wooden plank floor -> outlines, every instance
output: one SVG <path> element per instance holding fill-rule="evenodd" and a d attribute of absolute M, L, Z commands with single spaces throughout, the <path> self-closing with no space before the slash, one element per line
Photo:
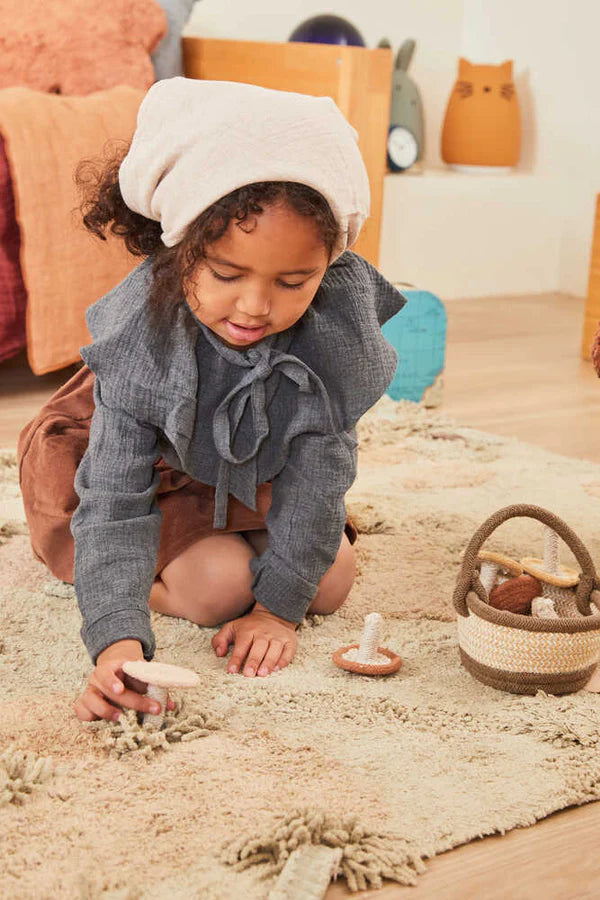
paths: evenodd
<path fill-rule="evenodd" d="M 499 297 L 448 301 L 448 337 L 443 410 L 465 425 L 515 437 L 562 454 L 600 461 L 600 383 L 590 363 L 581 361 L 579 354 L 584 306 L 583 300 L 563 295 L 543 295 L 520 297 Z M 75 372 L 75 367 L 42 376 L 32 375 L 24 353 L 0 365 L 0 447 L 14 446 L 19 431 L 35 414 L 43 402 Z"/>
<path fill-rule="evenodd" d="M 581 361 L 580 348 L 585 301 L 567 295 L 555 294 L 473 300 L 459 300 L 447 303 L 449 323 L 443 410 L 464 424 L 492 432 L 515 437 L 564 455 L 600 461 L 600 382 L 590 362 Z"/>
<path fill-rule="evenodd" d="M 449 323 L 443 411 L 465 425 L 518 438 L 562 454 L 600 462 L 600 383 L 590 363 L 581 362 L 579 353 L 585 301 L 559 294 L 458 300 L 447 302 Z M 600 803 L 594 803 L 555 813 L 531 827 L 477 840 L 430 860 L 416 887 L 399 887 L 388 882 L 382 890 L 352 895 L 390 900 L 403 897 L 419 900 L 591 900 L 600 896 L 600 855 L 597 848 L 600 831 Z M 41 405 L 75 370 L 38 377 L 31 375 L 22 356 L 0 366 L 0 447 L 14 447 L 19 431 Z M 343 882 L 329 887 L 327 900 L 350 896 Z"/>
<path fill-rule="evenodd" d="M 0 364 L 0 448 L 15 448 L 20 430 L 34 417 L 45 401 L 76 372 L 76 366 L 40 376 L 33 375 L 27 363 L 25 351 Z"/>

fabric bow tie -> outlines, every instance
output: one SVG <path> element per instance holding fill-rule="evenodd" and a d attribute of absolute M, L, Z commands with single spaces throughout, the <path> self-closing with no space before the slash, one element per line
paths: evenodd
<path fill-rule="evenodd" d="M 244 357 L 238 356 L 238 364 L 251 367 L 219 405 L 213 417 L 213 435 L 216 448 L 221 457 L 215 494 L 215 511 L 213 523 L 214 528 L 225 528 L 227 520 L 227 507 L 231 466 L 253 462 L 255 485 L 258 451 L 271 430 L 266 409 L 266 396 L 265 383 L 275 369 L 297 384 L 300 393 L 320 393 L 332 430 L 336 430 L 330 400 L 324 384 L 314 371 L 297 357 L 265 347 L 248 349 Z M 254 443 L 248 455 L 238 457 L 233 454 L 232 446 L 241 420 L 248 403 L 251 403 L 254 432 Z"/>

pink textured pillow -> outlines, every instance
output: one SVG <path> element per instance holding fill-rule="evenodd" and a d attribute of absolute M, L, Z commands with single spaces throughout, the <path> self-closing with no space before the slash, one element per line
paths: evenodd
<path fill-rule="evenodd" d="M 26 345 L 25 319 L 26 311 L 26 292 L 20 268 L 20 231 L 16 220 L 11 175 L 5 151 L 4 139 L 0 135 L 0 362 L 14 355 Z"/>
<path fill-rule="evenodd" d="M 145 90 L 154 82 L 155 76 L 150 55 L 168 30 L 165 12 L 155 0 L 37 0 L 0 0 L 0 87 L 25 86 L 45 92 L 82 95 L 124 84 Z"/>

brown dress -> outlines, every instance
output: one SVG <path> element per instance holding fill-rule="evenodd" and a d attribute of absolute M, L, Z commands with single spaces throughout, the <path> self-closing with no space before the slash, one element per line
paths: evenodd
<path fill-rule="evenodd" d="M 58 579 L 72 584 L 74 580 L 74 542 L 70 529 L 70 520 L 79 502 L 74 486 L 75 473 L 88 445 L 90 424 L 94 410 L 93 389 L 95 374 L 85 365 L 47 401 L 36 416 L 20 433 L 18 444 L 18 462 L 20 483 L 33 553 Z M 161 476 L 156 499 L 162 515 L 158 554 L 155 575 L 198 539 L 215 534 L 266 529 L 265 519 L 271 502 L 271 482 L 260 484 L 257 489 L 255 512 L 230 495 L 228 502 L 227 528 L 215 530 L 213 526 L 215 488 L 168 466 L 160 456 L 155 466 Z M 344 529 L 351 544 L 357 540 L 357 529 L 348 518 Z"/>

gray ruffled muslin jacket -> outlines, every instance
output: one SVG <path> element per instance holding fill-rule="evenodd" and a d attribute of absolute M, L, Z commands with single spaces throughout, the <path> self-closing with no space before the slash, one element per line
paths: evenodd
<path fill-rule="evenodd" d="M 161 514 L 154 497 L 160 480 L 154 466 L 161 454 L 168 465 L 216 488 L 215 528 L 224 527 L 229 492 L 254 511 L 256 486 L 272 479 L 272 502 L 266 518 L 268 549 L 250 562 L 254 598 L 275 614 L 289 621 L 300 622 L 317 591 L 318 584 L 335 559 L 346 519 L 344 496 L 356 478 L 357 444 L 355 428 L 358 419 L 384 394 L 396 371 L 397 353 L 382 335 L 381 325 L 402 308 L 407 300 L 371 264 L 348 250 L 328 268 L 310 306 L 301 319 L 286 331 L 269 335 L 248 350 L 231 350 L 194 316 L 184 299 L 165 310 L 162 325 L 147 316 L 152 258 L 146 259 L 121 283 L 87 310 L 86 320 L 94 342 L 80 349 L 82 358 L 95 374 L 93 415 L 87 449 L 75 476 L 75 489 L 80 501 L 70 523 L 75 545 L 75 588 L 83 622 L 80 635 L 94 663 L 101 650 L 118 640 L 133 637 L 141 642 L 145 659 L 153 658 L 156 643 L 150 624 L 149 598 L 157 559 Z"/>

